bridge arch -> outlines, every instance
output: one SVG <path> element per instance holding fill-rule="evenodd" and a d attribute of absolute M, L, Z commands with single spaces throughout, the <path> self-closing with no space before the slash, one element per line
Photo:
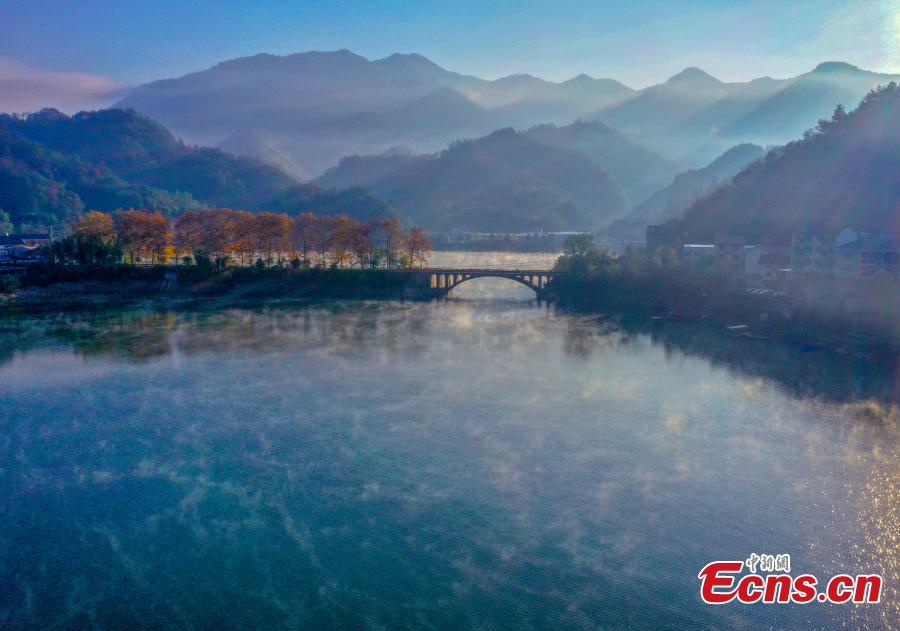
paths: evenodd
<path fill-rule="evenodd" d="M 540 296 L 541 292 L 546 286 L 545 276 L 541 278 L 528 274 L 513 274 L 501 272 L 492 273 L 490 272 L 480 272 L 468 274 L 459 274 L 454 278 L 454 282 L 442 288 L 449 290 L 454 289 L 468 281 L 483 278 L 497 278 L 511 280 L 524 286 L 534 291 L 536 295 Z"/>
<path fill-rule="evenodd" d="M 483 268 L 409 268 L 394 271 L 398 273 L 414 273 L 420 284 L 426 286 L 432 295 L 445 295 L 460 285 L 470 280 L 481 278 L 497 278 L 511 280 L 532 290 L 538 298 L 542 299 L 551 294 L 548 290 L 555 281 L 566 276 L 565 272 L 543 269 L 505 269 Z"/>

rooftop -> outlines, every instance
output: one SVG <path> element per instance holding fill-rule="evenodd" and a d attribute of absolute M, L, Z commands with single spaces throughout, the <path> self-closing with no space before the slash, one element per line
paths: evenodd
<path fill-rule="evenodd" d="M 21 233 L 17 234 L 0 234 L 0 245 L 17 245 L 21 244 L 25 241 L 46 240 L 50 241 L 50 235 L 45 233 Z"/>

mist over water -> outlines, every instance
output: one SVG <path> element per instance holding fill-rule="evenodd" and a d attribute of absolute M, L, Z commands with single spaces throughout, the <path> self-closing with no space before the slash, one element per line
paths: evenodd
<path fill-rule="evenodd" d="M 1 320 L 0 330 L 0 626 L 148 626 L 362 628 L 832 627 L 842 624 L 883 628 L 898 617 L 897 554 L 900 415 L 891 400 L 896 376 L 818 356 L 800 357 L 722 338 L 688 325 L 652 328 L 557 312 L 511 281 L 482 279 L 462 284 L 445 302 L 339 302 L 216 311 L 132 311 Z M 887 583 L 880 606 L 706 606 L 700 602 L 697 573 L 709 560 L 744 559 L 752 553 L 791 553 L 793 574 L 883 573 Z M 535 265 L 543 255 L 479 255 L 478 264 Z M 473 264 L 469 255 L 438 253 L 432 265 Z"/>

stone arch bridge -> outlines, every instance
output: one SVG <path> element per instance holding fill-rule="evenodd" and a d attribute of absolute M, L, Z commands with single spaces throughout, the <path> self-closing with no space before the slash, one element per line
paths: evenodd
<path fill-rule="evenodd" d="M 526 269 L 460 268 L 415 268 L 409 271 L 415 274 L 418 287 L 436 296 L 446 295 L 454 288 L 469 280 L 480 278 L 506 278 L 519 283 L 533 290 L 539 299 L 546 299 L 550 297 L 553 283 L 567 274 L 548 270 Z"/>

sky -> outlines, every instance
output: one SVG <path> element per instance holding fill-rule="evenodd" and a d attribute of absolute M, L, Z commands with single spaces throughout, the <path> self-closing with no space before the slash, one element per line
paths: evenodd
<path fill-rule="evenodd" d="M 217 0 L 0 0 L 0 109 L 37 103 L 76 108 L 117 95 L 128 86 L 201 70 L 228 59 L 264 52 L 278 54 L 346 48 L 373 60 L 397 52 L 422 54 L 447 69 L 488 78 L 523 72 L 553 80 L 564 80 L 581 73 L 617 79 L 636 88 L 663 81 L 687 66 L 697 66 L 725 81 L 747 80 L 761 76 L 786 77 L 808 71 L 823 61 L 836 60 L 883 72 L 900 72 L 900 0 L 537 0 L 525 2 L 456 0 L 305 1 L 267 0 L 240 3 Z"/>

